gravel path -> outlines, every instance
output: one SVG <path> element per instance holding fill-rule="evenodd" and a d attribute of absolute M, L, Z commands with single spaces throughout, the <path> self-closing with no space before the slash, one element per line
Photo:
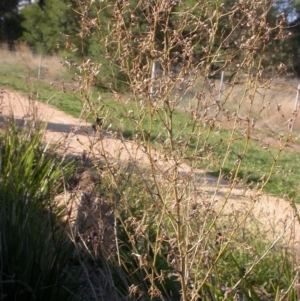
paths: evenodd
<path fill-rule="evenodd" d="M 60 143 L 61 152 L 79 156 L 90 153 L 90 144 L 102 144 L 101 148 L 95 146 L 95 156 L 103 156 L 103 150 L 107 158 L 118 158 L 121 162 L 130 160 L 145 167 L 148 163 L 148 156 L 143 147 L 132 141 L 126 141 L 114 138 L 107 134 L 104 134 L 102 139 L 96 138 L 90 124 L 87 124 L 83 121 L 68 115 L 48 105 L 37 102 L 30 102 L 23 96 L 15 92 L 7 90 L 2 90 L 0 95 L 2 112 L 2 119 L 10 116 L 11 111 L 18 122 L 24 122 L 35 114 L 42 120 L 48 122 L 46 137 L 47 142 Z M 235 188 L 231 189 L 229 184 L 224 180 L 216 190 L 217 179 L 207 174 L 200 170 L 192 170 L 187 164 L 181 164 L 180 169 L 183 175 L 191 175 L 195 178 L 195 182 L 200 188 L 205 196 L 206 201 L 212 206 L 217 203 L 221 205 L 213 208 L 221 208 L 224 204 L 224 212 L 241 211 L 246 212 L 247 208 L 253 207 L 251 216 L 257 219 L 266 229 L 270 229 L 270 233 L 278 235 L 286 230 L 285 237 L 298 248 L 300 228 L 298 221 L 292 222 L 295 215 L 289 202 L 272 196 L 262 195 L 258 198 L 253 199 L 254 191 L 246 191 L 241 188 Z M 172 166 L 172 162 L 166 160 L 158 153 L 154 153 L 156 160 L 156 168 L 163 173 L 167 173 L 168 169 Z"/>

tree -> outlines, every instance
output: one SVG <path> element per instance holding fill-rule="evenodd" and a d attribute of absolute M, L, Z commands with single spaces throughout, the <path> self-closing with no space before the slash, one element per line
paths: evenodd
<path fill-rule="evenodd" d="M 286 6 L 285 13 L 289 22 L 289 27 L 288 29 L 290 34 L 286 40 L 286 51 L 289 61 L 289 66 L 293 73 L 298 77 L 300 77 L 300 53 L 299 49 L 300 45 L 300 0 L 295 0 L 288 3 L 290 4 Z"/>
<path fill-rule="evenodd" d="M 78 30 L 78 20 L 79 16 L 70 8 L 74 1 L 72 0 L 63 1 L 59 0 L 49 0 L 45 2 L 41 1 L 38 3 L 27 5 L 21 12 L 23 19 L 22 25 L 24 32 L 22 39 L 30 46 L 46 53 L 53 53 L 57 52 L 59 47 L 66 42 L 73 43 L 77 40 L 77 47 L 78 45 L 78 39 L 76 35 Z"/>
<path fill-rule="evenodd" d="M 274 3 L 273 9 L 273 19 L 275 15 L 280 15 L 285 20 L 284 24 L 285 28 L 281 34 L 286 37 L 282 40 L 277 40 L 273 42 L 270 48 L 269 55 L 273 62 L 282 63 L 286 66 L 286 71 L 288 75 L 299 77 L 300 75 L 300 53 L 299 49 L 300 45 L 300 0 L 294 0 L 290 1 L 286 0 L 279 0 Z M 276 49 L 276 53 L 274 53 L 273 49 Z"/>
<path fill-rule="evenodd" d="M 20 37 L 22 33 L 22 29 L 20 25 L 22 19 L 18 12 L 18 5 L 20 1 L 18 0 L 0 0 L 0 42 L 7 42 L 9 46 L 10 49 L 13 49 L 14 45 L 14 41 Z"/>
<path fill-rule="evenodd" d="M 241 4 L 229 0 L 211 1 L 210 5 L 206 5 L 206 1 L 191 0 L 187 1 L 172 1 L 166 12 L 163 2 L 157 1 L 151 1 L 141 4 L 136 0 L 127 1 L 130 10 L 125 10 L 122 2 L 110 0 L 102 1 L 92 1 L 87 10 L 85 4 L 74 0 L 48 0 L 26 6 L 22 11 L 24 33 L 23 38 L 30 46 L 48 53 L 55 53 L 62 44 L 71 45 L 79 51 L 67 53 L 70 58 L 77 56 L 80 60 L 91 59 L 96 63 L 101 63 L 103 72 L 93 79 L 102 87 L 107 79 L 108 70 L 112 70 L 119 83 L 126 82 L 126 78 L 122 74 L 119 62 L 115 59 L 118 51 L 118 46 L 109 33 L 115 30 L 111 21 L 118 10 L 122 16 L 122 28 L 117 29 L 125 37 L 128 32 L 132 32 L 131 44 L 138 46 L 137 41 L 145 36 L 150 29 L 153 34 L 149 42 L 152 46 L 143 55 L 138 63 L 142 66 L 149 60 L 155 60 L 154 51 L 162 52 L 168 42 L 168 53 L 163 53 L 176 64 L 188 64 L 195 61 L 200 61 L 205 57 L 205 63 L 207 67 L 207 76 L 214 76 L 218 71 L 226 69 L 230 52 L 230 60 L 237 62 L 242 59 L 242 52 L 240 46 L 245 38 L 250 36 L 256 25 L 251 28 L 245 23 L 251 13 L 252 6 L 251 1 L 246 1 Z M 264 70 L 275 69 L 282 58 L 286 59 L 286 49 L 276 39 L 264 46 L 269 54 L 264 56 L 262 64 Z M 276 37 L 276 24 L 277 20 L 275 7 L 270 9 L 266 17 L 258 5 L 256 14 L 265 22 L 265 29 L 260 29 L 269 35 L 268 28 L 272 27 L 272 36 Z M 166 31 L 176 32 L 178 39 L 174 41 L 166 39 Z M 186 43 L 194 45 L 192 53 L 186 54 Z M 281 49 L 281 53 L 274 56 L 274 46 Z M 179 22 L 187 16 L 188 23 L 184 26 Z M 106 32 L 106 39 L 102 40 L 100 32 Z M 218 56 L 211 56 L 219 47 Z M 114 81 L 114 90 L 121 86 Z M 232 17 L 229 21 L 227 14 L 232 11 Z M 189 18 L 197 19 L 199 23 L 193 22 Z M 137 47 L 132 47 L 138 52 L 141 50 Z M 155 11 L 160 11 L 156 16 Z M 79 36 L 80 26 L 82 30 Z"/>

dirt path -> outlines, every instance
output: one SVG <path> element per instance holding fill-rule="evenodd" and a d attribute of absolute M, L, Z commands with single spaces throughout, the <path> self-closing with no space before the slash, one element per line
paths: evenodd
<path fill-rule="evenodd" d="M 142 146 L 130 141 L 125 141 L 106 135 L 100 140 L 95 135 L 90 125 L 85 123 L 85 121 L 72 117 L 52 107 L 42 103 L 36 102 L 30 102 L 24 97 L 17 93 L 7 90 L 2 90 L 1 96 L 2 102 L 1 106 L 3 118 L 9 117 L 12 111 L 17 122 L 24 122 L 35 114 L 42 120 L 48 122 L 46 140 L 55 143 L 59 142 L 61 151 L 72 155 L 81 156 L 89 154 L 91 144 L 102 144 L 101 148 L 94 147 L 96 151 L 95 156 L 103 156 L 103 150 L 108 158 L 117 158 L 121 161 L 127 161 L 131 160 L 138 164 L 146 165 L 148 161 L 148 156 Z M 274 234 L 282 233 L 289 224 L 285 235 L 294 244 L 299 245 L 299 239 L 298 235 L 300 227 L 298 222 L 292 222 L 294 215 L 291 205 L 285 200 L 270 196 L 264 195 L 254 200 L 251 196 L 254 192 L 236 188 L 230 189 L 226 182 L 222 182 L 219 188 L 216 189 L 217 178 L 204 174 L 201 170 L 191 170 L 189 166 L 185 164 L 181 164 L 180 168 L 182 172 L 192 174 L 203 191 L 211 205 L 215 205 L 216 202 L 220 204 L 220 209 L 225 203 L 224 212 L 241 211 L 246 212 L 247 208 L 253 207 L 253 216 Z M 157 153 L 155 153 L 156 161 L 156 168 L 165 173 L 172 166 L 172 162 L 167 161 Z"/>

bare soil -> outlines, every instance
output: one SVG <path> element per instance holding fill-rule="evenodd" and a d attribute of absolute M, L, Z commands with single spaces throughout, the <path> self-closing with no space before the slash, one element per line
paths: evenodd
<path fill-rule="evenodd" d="M 18 93 L 4 89 L 1 93 L 2 120 L 10 117 L 12 113 L 17 122 L 23 123 L 37 115 L 39 119 L 48 123 L 46 134 L 46 142 L 60 143 L 60 151 L 64 154 L 74 155 L 79 157 L 88 156 L 93 156 L 101 158 L 111 158 L 126 162 L 131 161 L 139 165 L 147 166 L 149 158 L 142 146 L 132 141 L 122 140 L 112 136 L 107 133 L 103 133 L 100 137 L 95 134 L 91 126 L 84 121 L 70 116 L 58 110 L 51 106 L 35 101 L 28 101 L 28 99 Z M 295 218 L 295 213 L 289 201 L 272 196 L 264 195 L 257 197 L 254 191 L 246 190 L 242 187 L 238 188 L 233 188 L 225 180 L 218 184 L 218 179 L 206 174 L 200 170 L 192 170 L 187 164 L 181 164 L 180 168 L 182 173 L 192 175 L 205 195 L 206 200 L 212 205 L 219 204 L 221 205 L 214 208 L 225 208 L 224 212 L 242 211 L 246 212 L 248 208 L 253 208 L 250 218 L 254 218 L 262 224 L 265 229 L 270 229 L 269 234 L 275 237 L 285 232 L 284 237 L 288 238 L 289 243 L 292 243 L 293 247 L 299 248 L 299 239 L 298 234 L 300 230 L 299 222 Z M 155 153 L 156 161 L 156 168 L 166 173 L 173 163 L 164 159 L 159 153 Z M 95 152 L 91 153 L 90 144 L 99 145 L 99 147 L 95 147 Z M 276 144 L 271 138 L 265 138 Z M 295 148 L 300 149 L 296 144 Z"/>

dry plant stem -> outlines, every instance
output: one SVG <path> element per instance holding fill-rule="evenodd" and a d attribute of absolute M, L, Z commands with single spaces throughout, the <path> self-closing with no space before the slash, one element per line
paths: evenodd
<path fill-rule="evenodd" d="M 287 290 L 286 290 L 282 296 L 279 300 L 280 301 L 286 300 L 285 299 L 285 298 L 291 290 L 295 288 L 296 282 L 297 282 L 299 278 L 298 279 L 299 275 L 299 272 L 297 271 L 294 277 L 294 278 L 291 283 Z"/>
<path fill-rule="evenodd" d="M 179 252 L 180 264 L 180 270 L 179 270 L 181 286 L 182 298 L 184 301 L 187 300 L 187 282 L 188 278 L 186 266 L 186 248 L 184 235 L 185 235 L 184 230 L 185 226 L 183 222 L 182 214 L 181 197 L 179 197 L 178 186 L 178 175 L 179 173 L 177 163 L 178 158 L 175 155 L 173 158 L 173 154 L 176 154 L 176 151 L 174 143 L 173 130 L 173 111 L 170 107 L 168 100 L 166 100 L 167 112 L 168 119 L 166 123 L 168 124 L 167 128 L 169 141 L 170 145 L 170 150 L 174 161 L 173 174 L 173 193 L 175 201 L 177 214 L 176 215 L 176 227 L 177 247 Z"/>
<path fill-rule="evenodd" d="M 199 281 L 199 283 L 197 286 L 200 290 L 211 274 L 215 267 L 215 266 L 231 243 L 231 240 L 232 238 L 245 222 L 246 220 L 249 216 L 252 211 L 255 204 L 255 202 L 254 200 L 251 204 L 251 206 L 245 214 L 241 219 L 241 221 L 237 223 L 236 227 L 232 230 L 228 238 L 228 240 L 222 247 L 219 251 L 215 259 L 211 265 L 206 273 L 206 275 L 204 276 L 202 281 Z M 192 301 L 197 299 L 197 293 L 196 293 L 192 296 L 191 301 Z M 227 298 L 223 299 L 226 300 L 226 299 Z"/>
<path fill-rule="evenodd" d="M 278 236 L 267 249 L 257 260 L 253 262 L 249 269 L 247 269 L 244 275 L 232 288 L 230 292 L 235 291 L 233 290 L 237 289 L 240 284 L 251 272 L 254 268 L 254 267 L 258 265 L 258 263 L 262 261 L 269 253 L 274 247 L 278 242 L 290 228 L 293 224 L 297 216 L 298 212 L 294 215 L 294 216 L 289 222 L 280 235 L 278 235 Z M 226 295 L 224 300 L 226 300 Z"/>
<path fill-rule="evenodd" d="M 287 144 L 290 139 L 289 135 L 282 144 L 281 144 L 279 149 L 276 155 L 277 156 L 273 156 L 273 161 L 271 167 L 270 165 L 270 170 L 266 178 L 263 182 L 259 190 L 260 193 L 262 193 L 265 187 L 270 180 L 273 174 L 274 174 L 274 170 L 276 166 L 276 164 L 281 154 L 285 148 Z"/>
<path fill-rule="evenodd" d="M 69 227 L 70 231 L 69 236 L 71 240 L 76 247 L 75 249 L 76 251 L 76 258 L 78 258 L 80 265 L 81 266 L 83 270 L 87 280 L 90 288 L 91 288 L 94 298 L 97 299 L 97 295 L 95 291 L 95 287 L 94 286 L 90 280 L 89 273 L 87 269 L 86 264 L 82 261 L 78 244 L 75 237 L 76 234 L 74 233 L 72 225 L 69 225 Z M 94 257 L 92 253 L 90 251 L 84 240 L 81 236 L 80 234 L 79 234 L 81 242 L 82 242 L 84 246 L 86 251 L 88 252 L 92 259 Z"/>
<path fill-rule="evenodd" d="M 117 217 L 118 219 L 117 208 L 116 199 L 112 194 L 111 197 L 111 204 L 113 204 L 114 212 L 114 228 L 115 244 L 117 252 L 116 251 L 119 266 L 121 266 L 121 260 L 120 256 L 118 239 L 117 224 Z M 114 173 L 111 167 L 111 164 L 108 159 L 105 152 L 105 148 L 103 144 L 103 138 L 100 132 L 100 137 L 97 141 L 98 146 L 100 141 L 101 156 L 104 158 L 107 169 L 109 170 L 112 177 L 115 188 L 117 189 L 119 193 L 122 193 L 118 190 L 118 186 L 116 178 Z M 94 106 L 90 101 L 90 95 L 85 95 L 84 99 L 94 116 L 94 120 L 96 120 L 97 115 L 95 111 Z M 90 148 L 90 152 L 92 153 L 93 161 L 97 163 L 97 154 L 95 153 L 94 146 L 93 148 L 94 143 L 89 135 L 88 136 L 89 142 L 91 147 Z M 90 91 L 91 87 L 90 88 L 91 83 L 87 81 L 86 82 L 86 86 L 85 90 Z M 97 168 L 100 175 L 101 173 L 98 167 Z M 94 165 L 97 166 L 97 164 Z"/>
<path fill-rule="evenodd" d="M 234 176 L 232 182 L 231 188 L 229 189 L 225 198 L 227 198 L 230 196 L 231 192 L 235 185 L 235 182 L 237 178 L 242 162 L 243 159 L 248 149 L 249 142 L 250 136 L 250 115 L 252 110 L 253 100 L 257 89 L 258 75 L 256 76 L 255 83 L 254 92 L 252 96 L 250 101 L 250 105 L 248 109 L 247 122 L 247 127 L 245 135 L 246 139 L 242 153 L 240 154 L 239 155 L 237 162 L 237 167 L 236 167 Z M 239 113 L 243 102 L 245 101 L 246 95 L 246 94 L 251 87 L 251 83 L 247 84 L 244 89 L 243 95 L 241 96 L 241 100 L 239 104 L 238 109 L 236 112 L 235 120 L 227 148 L 227 150 L 221 167 L 221 171 L 222 171 L 224 167 L 230 152 L 230 149 L 234 140 L 233 136 L 235 133 L 238 126 Z M 222 178 L 222 174 L 220 173 L 217 186 L 218 187 Z M 262 59 L 260 58 L 259 62 L 258 66 L 259 65 L 258 69 L 260 69 L 261 61 Z M 246 62 L 246 57 L 245 59 L 242 65 Z M 250 57 L 252 57 L 251 53 L 249 53 Z M 218 190 L 215 190 L 215 196 L 217 191 Z"/>
<path fill-rule="evenodd" d="M 155 242 L 153 250 L 154 250 L 154 256 L 152 266 L 151 283 L 155 283 L 155 276 L 158 275 L 158 271 L 156 269 L 156 263 L 157 257 L 159 253 L 159 245 L 160 235 L 162 235 L 162 234 L 159 229 L 162 229 L 159 227 L 161 227 L 163 220 L 163 212 L 160 217 L 160 219 L 158 223 L 157 224 L 158 232 L 157 230 Z M 163 208 L 162 212 L 166 211 L 165 210 L 165 208 Z M 149 240 L 148 242 L 150 243 Z"/>
<path fill-rule="evenodd" d="M 103 142 L 103 138 L 100 132 L 100 137 L 98 141 L 101 151 L 101 155 L 104 159 L 105 161 L 106 167 L 110 172 L 111 177 L 113 181 L 112 182 L 112 183 L 117 190 L 119 194 L 121 193 L 118 188 L 120 186 L 118 186 L 114 171 L 112 169 L 110 161 L 108 160 Z M 110 195 L 111 203 L 112 205 L 113 203 L 114 213 L 114 226 L 115 244 L 117 252 L 118 263 L 120 267 L 121 265 L 121 260 L 120 256 L 118 239 L 117 224 L 118 213 L 117 210 L 116 198 L 112 195 Z M 90 147 L 91 145 L 90 151 L 92 152 L 94 162 L 97 162 L 97 156 L 93 147 L 92 147 L 94 144 L 90 142 Z M 101 170 L 100 172 L 99 167 L 97 167 L 99 175 L 101 175 Z M 89 138 L 90 140 L 90 136 L 88 136 Z M 97 164 L 94 165 L 97 166 Z"/>
<path fill-rule="evenodd" d="M 273 173 L 279 157 L 289 138 L 283 142 L 270 167 L 268 175 L 254 195 L 250 206 L 230 232 L 225 243 L 212 256 L 213 260 L 209 263 L 204 254 L 208 252 L 209 241 L 223 215 L 232 193 L 238 182 L 238 176 L 241 171 L 251 144 L 253 127 L 251 123 L 255 98 L 260 81 L 259 73 L 263 68 L 262 57 L 268 37 L 268 31 L 260 25 L 266 22 L 266 15 L 271 6 L 264 2 L 263 14 L 256 3 L 247 3 L 247 7 L 243 10 L 244 3 L 235 4 L 231 10 L 221 7 L 218 3 L 207 5 L 205 1 L 196 3 L 193 8 L 184 8 L 182 12 L 169 1 L 156 1 L 148 2 L 141 0 L 134 3 L 125 0 L 114 3 L 99 4 L 100 9 L 95 6 L 97 12 L 96 27 L 100 41 L 105 45 L 106 59 L 108 59 L 113 79 L 112 89 L 119 112 L 124 113 L 136 137 L 135 142 L 148 160 L 145 167 L 149 172 L 149 179 L 138 166 L 135 171 L 145 183 L 145 199 L 150 202 L 140 216 L 137 225 L 147 227 L 148 216 L 152 214 L 157 221 L 154 238 L 143 237 L 143 241 L 151 248 L 152 255 L 138 248 L 138 235 L 133 235 L 125 218 L 135 218 L 129 198 L 123 193 L 117 173 L 122 168 L 118 161 L 114 167 L 112 160 L 108 158 L 102 136 L 96 141 L 105 163 L 104 172 L 98 168 L 99 173 L 105 174 L 111 190 L 108 194 L 115 211 L 115 233 L 118 265 L 126 267 L 119 253 L 117 226 L 117 218 L 127 237 L 133 256 L 139 269 L 150 283 L 149 298 L 154 298 L 158 289 L 155 283 L 160 277 L 157 266 L 160 258 L 162 235 L 166 235 L 165 241 L 175 255 L 173 268 L 178 273 L 181 286 L 181 297 L 183 301 L 196 300 L 198 291 L 202 289 L 207 282 L 213 282 L 209 279 L 229 246 L 234 244 L 235 237 L 253 210 L 255 204 Z M 217 157 L 217 163 L 220 169 L 219 176 L 208 201 L 210 210 L 214 210 L 214 203 L 223 186 L 222 181 L 232 154 L 237 156 L 236 161 L 231 168 L 231 182 L 226 188 L 223 202 L 214 215 L 202 219 L 201 224 L 195 231 L 189 207 L 200 198 L 192 189 L 193 184 L 191 179 L 182 180 L 182 164 L 189 158 L 191 172 L 216 154 L 214 149 L 203 160 L 202 155 L 210 146 L 216 127 L 215 122 L 221 122 L 226 103 L 230 101 L 239 77 L 244 72 L 248 75 L 238 102 L 234 117 L 229 120 L 234 122 L 221 157 Z M 213 75 L 232 66 L 236 72 L 232 84 L 222 102 L 216 106 L 213 92 L 203 84 Z M 90 89 L 92 81 L 89 72 L 84 69 L 84 88 L 85 117 L 91 116 L 96 117 L 97 109 L 91 99 Z M 127 101 L 130 106 L 130 113 L 116 91 L 117 83 L 115 71 L 119 68 L 127 79 L 131 94 Z M 193 102 L 186 106 L 191 118 L 183 128 L 177 129 L 176 118 L 183 96 L 192 98 Z M 107 24 L 108 33 L 104 33 L 102 14 L 111 5 L 111 19 Z M 196 87 L 199 96 L 190 97 L 191 87 L 200 76 L 201 87 Z M 165 157 L 168 164 L 166 168 L 161 169 L 157 158 L 158 152 Z M 118 209 L 117 200 L 127 209 L 128 216 L 123 219 Z M 154 63 L 160 65 L 160 73 L 154 79 L 151 71 Z M 96 163 L 97 157 L 94 141 L 90 139 L 92 156 Z M 194 265 L 205 269 L 201 278 L 196 276 Z M 239 120 L 246 104 L 245 128 Z M 135 28 L 135 23 L 127 20 L 132 18 L 138 23 L 143 18 L 143 26 Z M 229 31 L 220 28 L 228 17 Z M 193 277 L 195 286 L 192 293 L 188 285 Z M 197 47 L 201 50 L 198 58 L 192 58 Z M 228 52 L 226 43 L 235 45 L 234 50 Z M 142 261 L 144 254 L 153 260 L 146 263 Z M 131 160 L 130 151 L 124 142 L 124 148 Z M 237 154 L 233 153 L 237 144 L 241 151 Z M 250 272 L 262 259 L 254 262 Z M 174 59 L 179 59 L 178 65 L 172 65 Z M 107 105 L 107 117 L 112 110 Z M 154 92 L 150 89 L 150 85 L 157 87 Z M 178 67 L 179 71 L 173 73 L 173 67 Z M 204 109 L 208 111 L 207 116 L 202 114 Z M 199 238 L 195 236 L 196 231 L 200 231 Z M 158 119 L 160 130 L 155 124 Z M 159 212 L 152 209 L 156 205 Z"/>

